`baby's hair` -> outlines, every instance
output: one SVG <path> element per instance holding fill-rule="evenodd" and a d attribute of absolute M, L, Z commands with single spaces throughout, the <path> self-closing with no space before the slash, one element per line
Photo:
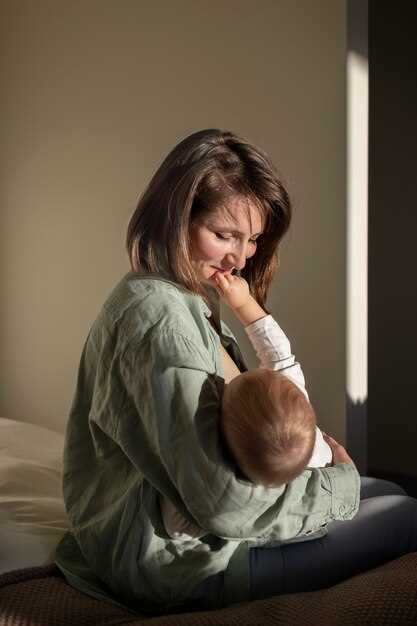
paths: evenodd
<path fill-rule="evenodd" d="M 290 482 L 304 470 L 312 454 L 315 440 L 316 417 L 313 408 L 304 395 L 291 381 L 279 372 L 265 369 L 257 369 L 239 375 L 225 387 L 222 406 L 221 429 L 227 446 L 234 460 L 246 477 L 256 484 L 268 486 L 278 486 Z"/>

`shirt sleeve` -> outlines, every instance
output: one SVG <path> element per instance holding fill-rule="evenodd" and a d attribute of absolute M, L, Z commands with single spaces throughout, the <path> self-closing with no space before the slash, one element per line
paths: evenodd
<path fill-rule="evenodd" d="M 122 371 L 129 400 L 135 406 L 135 415 L 118 426 L 119 443 L 145 478 L 151 475 L 149 460 L 153 461 L 152 476 L 166 476 L 176 491 L 188 514 L 187 518 L 208 533 L 230 539 L 247 539 L 261 537 L 284 540 L 315 531 L 333 519 L 350 519 L 356 514 L 359 502 L 359 477 L 354 464 L 341 464 L 326 468 L 306 470 L 290 484 L 274 488 L 263 487 L 237 477 L 232 463 L 227 460 L 221 443 L 218 425 L 224 380 L 216 376 L 215 365 L 208 349 L 176 329 L 166 328 L 153 333 L 140 345 L 125 355 Z"/>
<path fill-rule="evenodd" d="M 293 382 L 304 394 L 309 401 L 308 393 L 305 388 L 305 379 L 300 365 L 291 353 L 291 347 L 288 339 L 284 332 L 274 318 L 270 314 L 245 327 L 245 330 L 251 343 L 255 350 L 260 362 L 260 367 L 279 371 Z M 312 455 L 308 463 L 308 467 L 320 467 L 332 462 L 332 453 L 330 447 L 324 440 L 320 429 L 316 426 L 316 434 L 315 443 Z"/>
<path fill-rule="evenodd" d="M 274 318 L 270 315 L 267 315 L 245 327 L 245 331 L 256 353 L 262 368 L 280 371 L 297 385 L 307 398 L 309 399 L 305 386 L 305 379 L 300 365 L 291 353 L 291 347 L 288 339 L 284 332 Z"/>

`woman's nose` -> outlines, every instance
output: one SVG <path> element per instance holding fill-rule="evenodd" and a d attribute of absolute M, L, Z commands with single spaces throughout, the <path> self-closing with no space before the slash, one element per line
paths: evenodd
<path fill-rule="evenodd" d="M 246 261 L 248 257 L 248 251 L 247 247 L 243 244 L 238 247 L 231 252 L 227 256 L 228 262 L 232 264 L 236 269 L 240 271 L 245 267 Z"/>

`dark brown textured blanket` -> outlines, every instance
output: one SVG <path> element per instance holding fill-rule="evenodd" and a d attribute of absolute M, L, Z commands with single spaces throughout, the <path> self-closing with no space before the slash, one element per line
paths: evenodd
<path fill-rule="evenodd" d="M 112 604 L 89 597 L 70 587 L 55 566 L 17 570 L 0 576 L 0 626 L 116 626 L 120 625 L 133 626 L 205 626 L 267 626 L 271 625 L 336 626 L 368 626 L 417 625 L 417 553 L 412 553 L 327 589 L 313 592 L 278 596 L 249 603 L 243 603 L 226 609 L 209 612 L 187 613 L 151 618 L 134 615 Z"/>

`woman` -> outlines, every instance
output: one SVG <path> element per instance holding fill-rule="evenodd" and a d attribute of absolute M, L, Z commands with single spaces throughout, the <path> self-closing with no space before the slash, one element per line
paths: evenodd
<path fill-rule="evenodd" d="M 81 358 L 76 391 L 68 422 L 64 458 L 64 496 L 72 528 L 58 547 L 56 561 L 70 583 L 89 594 L 108 599 L 139 612 L 161 613 L 187 609 L 220 607 L 236 601 L 327 585 L 416 548 L 416 501 L 406 497 L 396 485 L 373 482 L 375 492 L 401 494 L 369 499 L 352 522 L 358 510 L 360 482 L 356 469 L 343 447 L 329 439 L 333 452 L 333 466 L 306 470 L 288 485 L 277 488 L 258 487 L 240 477 L 222 445 L 217 426 L 223 385 L 231 364 L 247 370 L 233 334 L 220 319 L 218 297 L 211 280 L 216 271 L 238 271 L 246 279 L 257 302 L 265 311 L 265 300 L 277 263 L 279 245 L 291 222 L 290 199 L 269 158 L 259 149 L 228 131 L 204 130 L 185 138 L 166 157 L 141 198 L 128 226 L 127 245 L 132 269 L 112 291 L 89 332 Z M 172 539 L 165 530 L 159 504 L 160 495 L 169 499 L 185 519 L 205 530 L 203 536 L 185 541 Z"/>

